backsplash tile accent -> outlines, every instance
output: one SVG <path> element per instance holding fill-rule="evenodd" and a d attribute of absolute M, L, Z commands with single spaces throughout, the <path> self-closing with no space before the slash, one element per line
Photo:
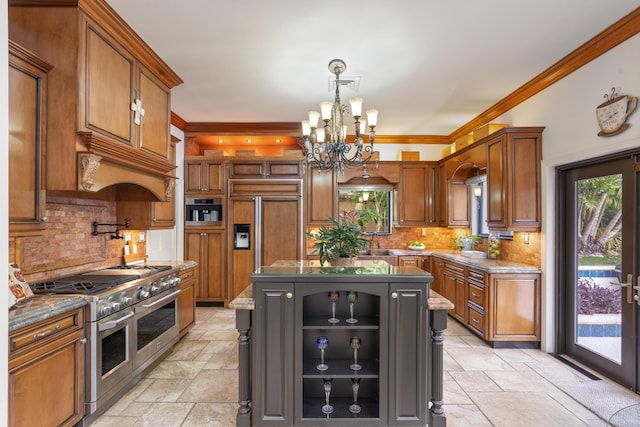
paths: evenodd
<path fill-rule="evenodd" d="M 20 266 L 27 280 L 34 281 L 65 275 L 96 268 L 122 264 L 124 240 L 113 240 L 107 235 L 92 236 L 93 222 L 116 223 L 116 203 L 112 201 L 82 199 L 48 196 L 45 215 L 50 218 L 42 235 L 9 238 L 9 262 L 20 259 Z M 105 227 L 105 231 L 111 229 Z"/>

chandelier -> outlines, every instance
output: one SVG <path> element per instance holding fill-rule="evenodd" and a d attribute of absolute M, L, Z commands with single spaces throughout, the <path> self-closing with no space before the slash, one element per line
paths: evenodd
<path fill-rule="evenodd" d="M 306 159 L 307 166 L 314 169 L 325 170 L 334 169 L 338 172 L 343 172 L 345 167 L 355 167 L 362 166 L 366 168 L 366 164 L 374 154 L 373 150 L 378 111 L 374 109 L 367 110 L 367 120 L 360 120 L 362 111 L 362 98 L 353 98 L 349 99 L 350 107 L 341 104 L 339 89 L 341 83 L 347 83 L 340 80 L 340 75 L 347 69 L 344 60 L 335 59 L 329 62 L 328 68 L 335 76 L 335 99 L 333 103 L 328 101 L 320 103 L 321 113 L 314 111 L 309 111 L 309 119 L 302 121 L 303 142 L 302 146 Z M 354 120 L 355 136 L 353 143 L 346 143 L 347 127 L 344 119 L 349 113 Z M 362 135 L 366 133 L 367 121 L 369 129 L 367 142 Z M 318 127 L 318 122 L 321 117 L 324 124 Z"/>

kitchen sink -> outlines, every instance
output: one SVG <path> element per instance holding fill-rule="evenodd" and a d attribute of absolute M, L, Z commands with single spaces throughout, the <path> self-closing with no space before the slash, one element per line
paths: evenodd
<path fill-rule="evenodd" d="M 361 256 L 367 256 L 371 255 L 372 256 L 390 256 L 390 250 L 388 249 L 368 249 L 368 250 L 361 252 Z"/>

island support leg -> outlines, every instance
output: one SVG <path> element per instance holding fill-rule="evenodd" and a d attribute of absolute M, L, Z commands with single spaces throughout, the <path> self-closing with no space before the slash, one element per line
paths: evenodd
<path fill-rule="evenodd" d="M 251 427 L 251 329 L 251 310 L 236 310 L 236 328 L 239 332 L 238 343 L 239 399 L 239 408 L 237 413 L 236 422 L 237 427 Z"/>
<path fill-rule="evenodd" d="M 447 325 L 447 310 L 430 310 L 431 346 L 432 361 L 431 362 L 431 406 L 428 416 L 428 427 L 446 427 L 446 417 L 443 407 L 444 403 L 443 398 L 443 358 L 444 336 L 444 331 Z"/>

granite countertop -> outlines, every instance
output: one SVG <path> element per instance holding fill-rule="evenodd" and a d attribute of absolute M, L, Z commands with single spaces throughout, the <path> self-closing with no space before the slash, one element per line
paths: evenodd
<path fill-rule="evenodd" d="M 540 267 L 527 264 L 501 260 L 481 259 L 470 258 L 462 255 L 458 252 L 454 252 L 448 249 L 426 249 L 421 251 L 417 251 L 408 249 L 389 249 L 389 255 L 406 256 L 416 255 L 421 256 L 435 256 L 461 264 L 470 267 L 476 268 L 484 271 L 488 273 L 541 273 Z"/>
<path fill-rule="evenodd" d="M 37 295 L 29 299 L 10 308 L 8 313 L 9 327 L 9 332 L 42 321 L 60 314 L 83 306 L 87 304 L 86 300 L 81 296 L 75 295 Z M 198 263 L 189 260 L 173 261 L 147 261 L 145 265 L 168 265 L 182 269 L 180 270 L 196 267 Z"/>
<path fill-rule="evenodd" d="M 9 309 L 8 316 L 9 332 L 34 324 L 38 322 L 78 308 L 88 304 L 83 297 L 75 295 L 43 295 L 41 296 L 36 296 L 15 305 Z"/>
<path fill-rule="evenodd" d="M 253 297 L 253 285 L 250 285 L 242 291 L 235 299 L 230 302 L 229 308 L 237 310 L 254 310 L 255 306 L 255 301 Z M 431 310 L 449 310 L 454 308 L 454 305 L 450 301 L 434 291 L 430 290 L 429 292 L 428 307 Z"/>
<path fill-rule="evenodd" d="M 460 254 L 460 252 L 455 252 L 449 249 L 426 249 L 422 250 L 400 249 L 383 249 L 388 251 L 388 256 L 435 256 L 461 264 L 470 267 L 479 269 L 488 273 L 541 273 L 540 267 L 528 264 L 502 260 L 480 259 L 467 257 Z M 307 255 L 315 255 L 313 252 Z"/>

